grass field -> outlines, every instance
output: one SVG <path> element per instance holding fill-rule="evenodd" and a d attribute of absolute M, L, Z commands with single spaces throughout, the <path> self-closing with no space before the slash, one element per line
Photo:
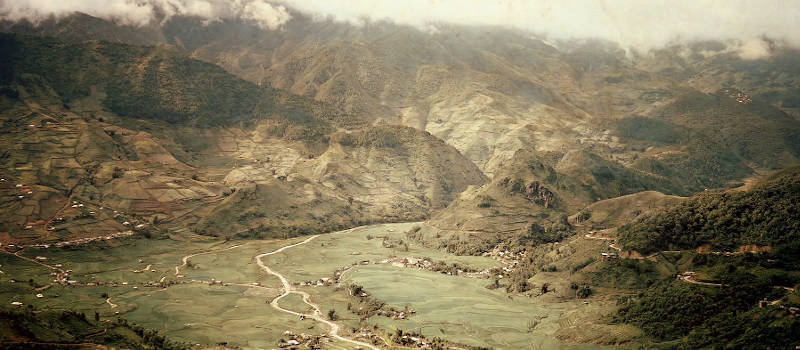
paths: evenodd
<path fill-rule="evenodd" d="M 96 311 L 104 318 L 125 317 L 131 322 L 159 331 L 176 340 L 212 345 L 223 342 L 249 349 L 274 348 L 286 329 L 296 333 L 322 334 L 328 331 L 327 327 L 316 321 L 282 313 L 270 307 L 269 301 L 281 293 L 281 281 L 259 269 L 253 257 L 307 239 L 303 237 L 280 241 L 180 242 L 168 240 L 129 239 L 110 247 L 97 246 L 79 250 L 30 250 L 25 256 L 45 256 L 49 265 L 59 264 L 73 271 L 72 277 L 82 286 L 66 287 L 55 284 L 40 290 L 52 281 L 51 271 L 39 265 L 5 254 L 0 255 L 0 299 L 34 305 L 37 310 L 76 309 L 90 315 Z M 619 331 L 598 321 L 615 306 L 612 298 L 594 297 L 588 306 L 578 299 L 562 300 L 520 296 L 509 297 L 504 291 L 486 289 L 489 280 L 448 275 L 419 269 L 394 267 L 389 264 L 359 265 L 361 261 L 377 261 L 388 258 L 428 257 L 435 261 L 456 262 L 479 269 L 499 266 L 498 262 L 487 257 L 454 256 L 426 248 L 407 240 L 404 234 L 414 223 L 369 226 L 344 233 L 320 235 L 309 242 L 263 258 L 264 263 L 294 282 L 331 277 L 337 268 L 351 266 L 343 275 L 340 286 L 297 286 L 298 290 L 308 292 L 325 314 L 333 308 L 342 327 L 341 335 L 348 336 L 350 328 L 370 328 L 377 324 L 385 333 L 396 330 L 419 331 L 428 337 L 439 337 L 467 345 L 511 349 L 596 348 L 592 345 L 577 345 L 559 339 L 599 339 L 603 336 L 575 337 L 582 327 L 599 332 Z M 377 315 L 364 320 L 348 310 L 348 304 L 358 303 L 343 287 L 351 283 L 360 284 L 377 299 L 399 309 L 408 306 L 417 313 L 405 321 Z M 296 293 L 280 300 L 281 307 L 300 312 L 308 312 L 309 308 Z M 164 288 L 144 284 L 162 280 L 183 282 Z M 116 282 L 117 287 L 84 285 L 91 281 Z M 350 343 L 331 343 L 331 348 L 351 348 Z M 188 258 L 187 266 L 181 266 L 183 256 L 198 254 Z M 208 285 L 212 278 L 227 285 Z M 175 266 L 183 277 L 176 277 Z"/>
<path fill-rule="evenodd" d="M 301 321 L 296 317 L 281 313 L 270 308 L 265 301 L 271 299 L 273 295 L 256 290 L 258 288 L 212 286 L 196 284 L 174 286 L 163 291 L 155 291 L 142 295 L 138 293 L 119 295 L 119 301 L 128 301 L 141 305 L 125 315 L 130 319 L 136 321 L 149 328 L 159 329 L 177 338 L 208 344 L 224 341 L 244 347 L 259 348 L 274 347 L 283 332 L 288 329 L 298 332 L 317 333 L 325 333 L 315 322 L 309 320 Z"/>
<path fill-rule="evenodd" d="M 361 285 L 379 299 L 393 305 L 408 305 L 418 312 L 411 320 L 399 321 L 381 318 L 379 325 L 389 328 L 400 328 L 408 330 L 421 330 L 426 336 L 453 339 L 468 345 L 511 349 L 596 348 L 590 345 L 572 345 L 557 340 L 554 335 L 562 325 L 562 316 L 575 312 L 592 311 L 608 306 L 601 302 L 586 306 L 580 301 L 573 301 L 557 303 L 545 303 L 535 298 L 517 297 L 509 298 L 502 290 L 490 290 L 484 287 L 488 284 L 487 280 L 449 276 L 427 271 L 405 269 L 382 265 L 358 267 L 347 276 L 348 280 Z"/>

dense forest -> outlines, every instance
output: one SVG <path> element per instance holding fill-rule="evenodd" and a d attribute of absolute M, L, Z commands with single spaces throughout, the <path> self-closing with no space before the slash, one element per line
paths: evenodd
<path fill-rule="evenodd" d="M 780 299 L 784 291 L 770 287 L 769 282 L 745 271 L 737 270 L 724 277 L 724 287 L 706 287 L 674 281 L 660 281 L 637 297 L 621 301 L 621 307 L 614 321 L 634 324 L 639 327 L 656 342 L 662 342 L 672 348 L 746 348 L 758 343 L 760 348 L 780 349 L 789 344 L 800 342 L 800 322 L 791 310 L 791 303 L 782 307 L 768 304 L 774 299 Z"/>
<path fill-rule="evenodd" d="M 670 209 L 652 214 L 620 228 L 618 233 L 620 242 L 625 249 L 636 250 L 644 253 L 673 249 L 694 249 L 707 244 L 713 251 L 734 251 L 744 245 L 767 246 L 777 256 L 793 260 L 800 256 L 800 167 L 794 167 L 776 173 L 748 190 L 718 191 L 708 191 L 698 195 Z"/>

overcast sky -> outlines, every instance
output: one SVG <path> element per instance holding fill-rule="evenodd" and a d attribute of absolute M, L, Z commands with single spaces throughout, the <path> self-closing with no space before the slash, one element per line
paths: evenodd
<path fill-rule="evenodd" d="M 753 1 L 731 0 L 659 0 L 626 1 L 616 0 L 563 0 L 545 1 L 523 0 L 236 0 L 0 0 L 0 12 L 4 18 L 13 20 L 24 18 L 35 20 L 52 16 L 63 16 L 77 11 L 129 24 L 140 25 L 148 23 L 153 19 L 154 9 L 159 8 L 171 15 L 179 14 L 199 16 L 211 20 L 222 18 L 240 18 L 251 21 L 267 29 L 277 29 L 291 19 L 290 8 L 324 19 L 344 21 L 357 25 L 366 21 L 387 20 L 431 31 L 439 23 L 510 26 L 555 39 L 600 38 L 620 43 L 624 47 L 644 51 L 673 43 L 709 39 L 738 41 L 738 49 L 748 58 L 758 58 L 767 52 L 765 38 L 800 48 L 800 0 L 761 0 Z"/>

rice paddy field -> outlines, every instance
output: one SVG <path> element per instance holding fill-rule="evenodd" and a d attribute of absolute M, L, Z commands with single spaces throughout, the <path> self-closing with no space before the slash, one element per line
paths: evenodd
<path fill-rule="evenodd" d="M 384 327 L 417 330 L 430 337 L 436 336 L 456 339 L 460 342 L 471 346 L 513 349 L 550 349 L 554 348 L 589 349 L 597 346 L 574 345 L 558 341 L 553 335 L 560 327 L 561 315 L 584 308 L 597 307 L 584 305 L 579 301 L 560 303 L 544 303 L 536 299 L 524 297 L 509 299 L 504 291 L 486 289 L 487 281 L 480 279 L 453 277 L 433 272 L 398 268 L 390 266 L 364 266 L 356 269 L 346 277 L 350 280 L 362 286 L 377 298 L 392 305 L 407 305 L 417 311 L 416 317 L 403 321 L 380 319 L 377 324 Z M 540 322 L 529 330 L 535 320 Z"/>
<path fill-rule="evenodd" d="M 307 236 L 287 240 L 249 241 L 183 242 L 168 240 L 127 239 L 110 245 L 105 243 L 73 250 L 25 250 L 20 255 L 31 258 L 46 257 L 45 264 L 71 270 L 76 286 L 63 286 L 52 282 L 51 269 L 9 254 L 0 254 L 0 299 L 7 308 L 13 300 L 33 306 L 35 310 L 75 309 L 90 314 L 98 312 L 103 319 L 125 318 L 132 322 L 161 332 L 174 340 L 210 345 L 225 343 L 248 349 L 276 348 L 284 332 L 323 334 L 330 328 L 319 321 L 282 312 L 271 307 L 269 302 L 283 292 L 280 280 L 259 267 L 255 259 L 257 255 L 305 241 Z M 417 223 L 376 225 L 319 236 L 307 242 L 262 258 L 263 263 L 289 280 L 297 291 L 307 292 L 325 315 L 334 309 L 343 336 L 348 336 L 350 329 L 379 329 L 384 335 L 399 329 L 418 332 L 429 338 L 437 337 L 470 346 L 504 349 L 587 349 L 600 347 L 566 341 L 579 327 L 605 332 L 618 330 L 602 322 L 602 316 L 614 310 L 613 298 L 593 297 L 588 305 L 579 299 L 555 300 L 518 295 L 510 296 L 502 290 L 487 290 L 488 279 L 449 275 L 416 268 L 394 266 L 385 259 L 422 258 L 460 264 L 481 270 L 501 265 L 488 257 L 454 256 L 407 241 L 404 233 Z M 411 308 L 417 312 L 405 320 L 378 315 L 362 319 L 347 308 L 358 300 L 348 294 L 347 285 L 360 284 L 372 297 L 398 309 Z M 307 314 L 312 310 L 297 293 L 280 299 L 280 307 Z M 333 272 L 344 269 L 340 281 L 331 285 L 317 285 L 318 280 L 335 277 Z M 353 344 L 338 341 L 327 344 L 331 348 L 354 348 Z"/>

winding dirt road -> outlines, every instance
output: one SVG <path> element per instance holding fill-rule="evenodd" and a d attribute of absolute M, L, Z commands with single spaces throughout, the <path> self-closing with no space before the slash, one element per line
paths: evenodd
<path fill-rule="evenodd" d="M 680 280 L 684 282 L 699 285 L 709 286 L 716 287 L 720 287 L 724 285 L 720 283 L 704 282 L 694 280 L 693 277 L 696 275 L 692 274 L 688 274 L 690 275 L 686 275 L 682 276 Z"/>
<path fill-rule="evenodd" d="M 62 274 L 66 272 L 63 269 L 43 263 L 35 259 L 30 258 L 20 255 L 22 251 L 22 250 L 18 251 L 14 253 L 9 252 L 3 249 L 0 249 L 0 252 L 18 257 L 19 258 L 45 267 L 49 269 L 58 271 Z"/>
<path fill-rule="evenodd" d="M 110 297 L 105 300 L 105 302 L 112 308 L 116 308 L 117 306 L 117 304 L 112 303 L 110 299 Z"/>
<path fill-rule="evenodd" d="M 216 252 L 220 252 L 229 250 L 243 246 L 249 243 L 244 243 L 236 245 L 224 249 L 218 250 L 210 250 L 197 253 L 190 254 L 182 257 L 182 264 L 174 267 L 176 277 L 179 273 L 179 270 L 184 267 L 188 265 L 188 259 L 197 256 L 211 253 Z"/>
<path fill-rule="evenodd" d="M 280 273 L 274 271 L 263 262 L 262 258 L 268 256 L 282 252 L 290 248 L 308 243 L 318 237 L 318 235 L 314 235 L 301 242 L 285 246 L 274 251 L 261 254 L 254 258 L 259 267 L 269 274 L 278 277 L 283 286 L 283 293 L 270 302 L 271 307 L 279 311 L 297 316 L 301 316 L 308 317 L 325 324 L 330 328 L 329 333 L 331 337 L 341 341 L 348 342 L 358 346 L 375 350 L 379 350 L 379 348 L 371 344 L 349 339 L 339 335 L 340 326 L 333 322 L 323 318 L 320 307 L 316 304 L 310 301 L 310 295 L 306 292 L 294 290 L 288 279 Z M 280 299 L 292 293 L 301 295 L 303 302 L 314 309 L 313 314 L 305 314 L 285 309 L 279 306 Z M 353 228 L 349 230 L 340 231 L 340 233 L 352 232 Z"/>
<path fill-rule="evenodd" d="M 589 234 L 585 234 L 584 236 L 589 239 L 600 240 L 616 240 L 616 238 L 604 237 L 600 236 L 596 236 Z"/>

